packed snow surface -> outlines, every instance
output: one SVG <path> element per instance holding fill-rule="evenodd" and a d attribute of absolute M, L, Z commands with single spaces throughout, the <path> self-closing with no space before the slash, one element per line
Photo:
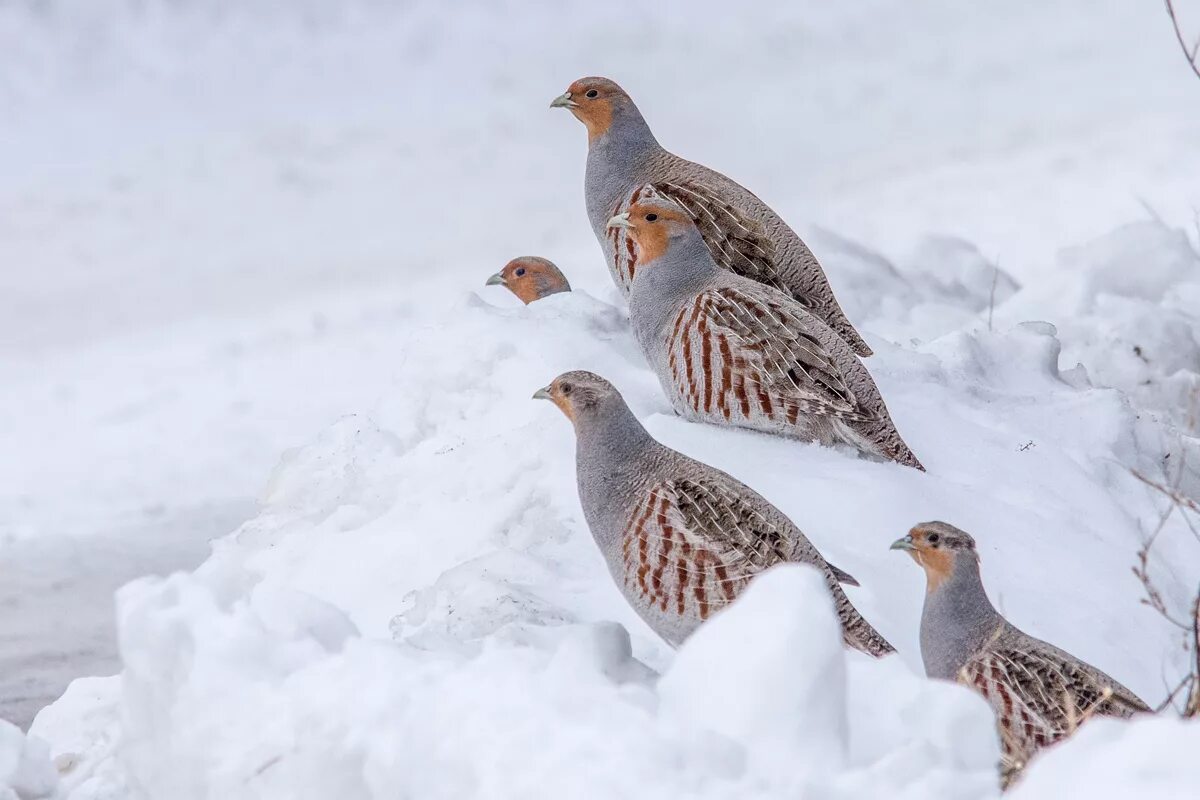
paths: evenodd
<path fill-rule="evenodd" d="M 986 12 L 955 3 L 785 4 L 748 15 L 727 4 L 464 4 L 451 14 L 440 4 L 106 3 L 0 7 L 0 105 L 8 115 L 0 196 L 0 381 L 0 549 L 5 559 L 94 541 L 163 572 L 177 562 L 147 555 L 147 534 L 220 536 L 198 569 L 131 582 L 116 595 L 120 675 L 78 680 L 23 733 L 0 722 L 0 798 L 659 797 L 995 797 L 997 746 L 987 706 L 963 688 L 924 680 L 917 641 L 924 577 L 888 544 L 919 520 L 946 519 L 977 537 L 990 597 L 1014 623 L 1103 668 L 1156 706 L 1185 666 L 1177 632 L 1145 605 L 1130 567 L 1169 504 L 1137 475 L 1200 496 L 1200 257 L 1189 206 L 1200 205 L 1200 104 L 1161 17 L 1141 3 L 1019 2 Z M 866 362 L 927 473 L 861 460 L 849 452 L 677 420 L 644 364 L 582 213 L 583 130 L 545 105 L 576 76 L 608 73 L 629 87 L 666 145 L 741 179 L 795 223 L 820 257 L 844 307 L 877 353 Z M 827 557 L 861 581 L 851 600 L 901 652 L 881 662 L 841 650 L 828 599 L 802 567 L 776 569 L 674 652 L 625 605 L 589 535 L 576 499 L 571 425 L 531 393 L 562 371 L 581 367 L 611 378 L 655 437 L 752 485 L 793 518 Z M 1095 723 L 1033 764 L 1016 797 L 1189 797 L 1200 780 L 1200 728 L 1167 717 Z M 1150 572 L 1173 610 L 1196 593 L 1200 547 L 1179 514 L 1169 515 L 1151 553 Z M 484 278 L 522 252 L 558 261 L 577 290 L 526 306 Z M 81 601 L 72 624 L 41 619 L 23 591 L 8 590 L 21 647 L 60 630 L 109 629 L 107 604 Z M 89 555 L 70 571 L 130 576 Z"/>

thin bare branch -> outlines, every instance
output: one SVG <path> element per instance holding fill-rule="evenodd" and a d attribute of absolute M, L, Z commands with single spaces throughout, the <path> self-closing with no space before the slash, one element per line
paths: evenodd
<path fill-rule="evenodd" d="M 1169 693 L 1165 700 L 1158 706 L 1154 709 L 1155 713 L 1159 713 L 1172 705 L 1177 695 L 1186 688 L 1190 691 L 1194 682 L 1192 674 L 1186 674 Z"/>
<path fill-rule="evenodd" d="M 1184 706 L 1180 713 L 1184 717 L 1200 717 L 1200 587 L 1196 593 L 1195 598 L 1188 608 L 1188 618 L 1181 620 L 1171 612 L 1149 573 L 1150 552 L 1172 514 L 1178 511 L 1194 536 L 1198 532 L 1190 517 L 1190 513 L 1200 514 L 1200 505 L 1179 491 L 1186 467 L 1185 459 L 1180 460 L 1178 472 L 1172 486 L 1163 485 L 1134 470 L 1132 474 L 1144 484 L 1166 497 L 1170 501 L 1161 515 L 1157 526 L 1143 541 L 1143 545 L 1137 555 L 1138 563 L 1132 570 L 1142 584 L 1145 595 L 1141 602 L 1153 608 L 1163 619 L 1183 632 L 1182 646 L 1191 656 L 1186 673 L 1157 710 L 1162 710 L 1173 705 L 1177 696 L 1186 689 Z"/>
<path fill-rule="evenodd" d="M 1200 36 L 1197 36 L 1196 40 L 1189 48 L 1182 30 L 1176 12 L 1173 0 L 1165 0 L 1166 8 L 1178 43 L 1193 73 L 1200 79 Z"/>
<path fill-rule="evenodd" d="M 1175 504 L 1200 515 L 1200 504 L 1179 492 L 1177 488 L 1168 487 L 1149 478 L 1136 470 L 1130 472 L 1140 481 L 1163 494 Z M 1181 466 L 1180 475 L 1184 472 Z"/>

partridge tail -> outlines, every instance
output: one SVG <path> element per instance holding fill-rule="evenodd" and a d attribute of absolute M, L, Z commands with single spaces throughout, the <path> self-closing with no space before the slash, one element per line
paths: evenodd
<path fill-rule="evenodd" d="M 924 467 L 916 456 L 902 439 L 896 433 L 895 440 L 895 446 L 886 449 L 885 453 L 889 459 L 899 464 L 917 469 L 922 472 L 926 471 Z"/>
<path fill-rule="evenodd" d="M 895 652 L 895 648 L 855 610 L 849 619 L 843 618 L 843 638 L 846 645 L 874 657 L 879 658 Z"/>
<path fill-rule="evenodd" d="M 832 572 L 838 583 L 857 587 L 861 585 L 852 575 L 840 569 L 832 564 L 828 564 L 829 568 Z"/>
<path fill-rule="evenodd" d="M 925 472 L 924 467 L 902 438 L 886 412 L 881 418 L 843 425 L 842 429 L 848 442 L 868 454 Z"/>
<path fill-rule="evenodd" d="M 895 652 L 895 648 L 859 613 L 839 586 L 834 585 L 833 590 L 836 610 L 842 626 L 844 643 L 849 647 L 877 658 Z"/>
<path fill-rule="evenodd" d="M 835 321 L 831 326 L 835 332 L 847 343 L 857 356 L 864 358 L 873 355 L 873 351 L 849 321 L 843 316 Z"/>

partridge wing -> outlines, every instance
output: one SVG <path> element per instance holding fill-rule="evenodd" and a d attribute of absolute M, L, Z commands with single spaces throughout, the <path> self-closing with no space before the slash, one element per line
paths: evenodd
<path fill-rule="evenodd" d="M 791 531 L 776 525 L 734 492 L 715 481 L 700 479 L 678 479 L 661 483 L 649 490 L 628 523 L 621 543 L 626 589 L 641 597 L 648 605 L 681 615 L 692 611 L 702 620 L 734 600 L 754 576 L 776 563 L 797 559 L 797 543 Z M 799 557 L 814 563 L 820 558 L 810 546 Z"/>
<path fill-rule="evenodd" d="M 705 291 L 683 307 L 674 320 L 669 342 L 669 367 L 682 397 L 697 413 L 721 413 L 728 419 L 739 406 L 743 417 L 758 413 L 794 424 L 800 414 L 828 415 L 855 421 L 873 416 L 862 407 L 830 352 L 787 305 L 783 298 L 776 300 L 736 288 L 724 287 Z"/>

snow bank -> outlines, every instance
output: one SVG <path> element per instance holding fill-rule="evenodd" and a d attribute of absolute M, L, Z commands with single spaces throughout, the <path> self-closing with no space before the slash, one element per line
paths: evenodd
<path fill-rule="evenodd" d="M 1177 718 L 1144 718 L 1129 723 L 1101 718 L 1088 723 L 1070 740 L 1046 753 L 1031 764 L 1025 778 L 1010 795 L 1015 800 L 1031 800 L 1068 797 L 1117 798 L 1141 797 L 1168 800 L 1193 798 L 1200 783 L 1200 761 L 1195 756 L 1200 750 L 1200 720 L 1183 721 Z"/>
<path fill-rule="evenodd" d="M 1083 364 L 1092 380 L 1099 385 L 1117 387 L 1130 396 L 1138 407 L 1165 415 L 1177 426 L 1195 436 L 1200 430 L 1200 332 L 1196 324 L 1200 299 L 1200 242 L 1193 242 L 1185 231 L 1173 229 L 1155 220 L 1127 225 L 1092 241 L 1062 251 L 1058 270 L 1034 290 L 1020 294 L 1000 313 L 1003 320 L 1035 317 L 1055 320 L 1064 341 L 1064 359 Z"/>
<path fill-rule="evenodd" d="M 58 789 L 58 775 L 49 757 L 49 748 L 46 743 L 35 738 L 27 738 L 22 731 L 10 723 L 0 720 L 0 800 L 41 800 L 55 797 Z"/>
<path fill-rule="evenodd" d="M 847 797 L 864 795 L 978 797 L 994 792 L 997 751 L 986 706 L 963 689 L 923 681 L 893 661 L 875 662 L 843 651 L 835 618 L 819 576 L 794 566 L 765 577 L 741 600 L 683 647 L 656 687 L 650 670 L 633 658 L 625 629 L 609 623 L 513 628 L 462 653 L 350 636 L 336 609 L 310 598 L 302 602 L 259 584 L 238 600 L 225 597 L 228 587 L 248 578 L 221 570 L 144 581 L 123 589 L 120 604 L 123 656 L 121 735 L 114 754 L 135 797 L 207 798 L 562 797 L 773 797 L 805 792 Z M 80 758 L 68 780 L 87 789 L 95 764 Z"/>
<path fill-rule="evenodd" d="M 402 335 L 386 340 L 394 375 L 386 402 L 339 420 L 309 444 L 286 453 L 263 491 L 259 514 L 223 540 L 197 572 L 136 582 L 118 595 L 122 676 L 78 686 L 41 714 L 33 727 L 65 765 L 63 789 L 74 800 L 116 797 L 356 797 L 679 796 L 993 797 L 996 740 L 986 707 L 967 691 L 921 678 L 917 634 L 924 578 L 887 545 L 916 520 L 945 517 L 976 535 L 991 596 L 1014 622 L 1101 666 L 1154 703 L 1161 697 L 1161 672 L 1182 666 L 1172 630 L 1139 602 L 1140 587 L 1129 572 L 1143 534 L 1159 522 L 1161 498 L 1130 474 L 1131 467 L 1165 480 L 1164 459 L 1182 437 L 1168 415 L 1146 414 L 1121 390 L 1094 385 L 1083 369 L 1060 370 L 1066 343 L 1048 322 L 982 324 L 985 265 L 961 246 L 944 244 L 925 251 L 949 259 L 944 280 L 905 280 L 919 303 L 954 305 L 973 320 L 954 332 L 900 346 L 873 335 L 877 355 L 869 361 L 901 429 L 930 468 L 925 475 L 837 450 L 686 423 L 674 417 L 637 352 L 620 310 L 579 291 L 523 306 L 506 293 L 438 286 L 443 301 L 405 310 Z M 530 392 L 564 370 L 582 366 L 612 377 L 655 436 L 747 480 L 794 518 L 830 559 L 860 578 L 853 602 L 901 651 L 881 663 L 841 651 L 826 598 L 800 567 L 773 573 L 674 653 L 624 603 L 586 529 L 576 499 L 571 428 L 551 406 L 530 401 Z M 1200 557 L 1181 520 L 1172 519 L 1155 549 L 1150 567 L 1170 603 L 1186 603 Z M 331 352 L 352 352 L 363 330 L 333 322 Z M 1079 342 L 1093 341 L 1106 323 L 1097 315 L 1068 326 Z M 1041 792 L 1038 767 L 1022 791 Z M 1199 325 L 1180 308 L 1190 337 Z M 1119 746 L 1096 738 L 1092 750 Z"/>

